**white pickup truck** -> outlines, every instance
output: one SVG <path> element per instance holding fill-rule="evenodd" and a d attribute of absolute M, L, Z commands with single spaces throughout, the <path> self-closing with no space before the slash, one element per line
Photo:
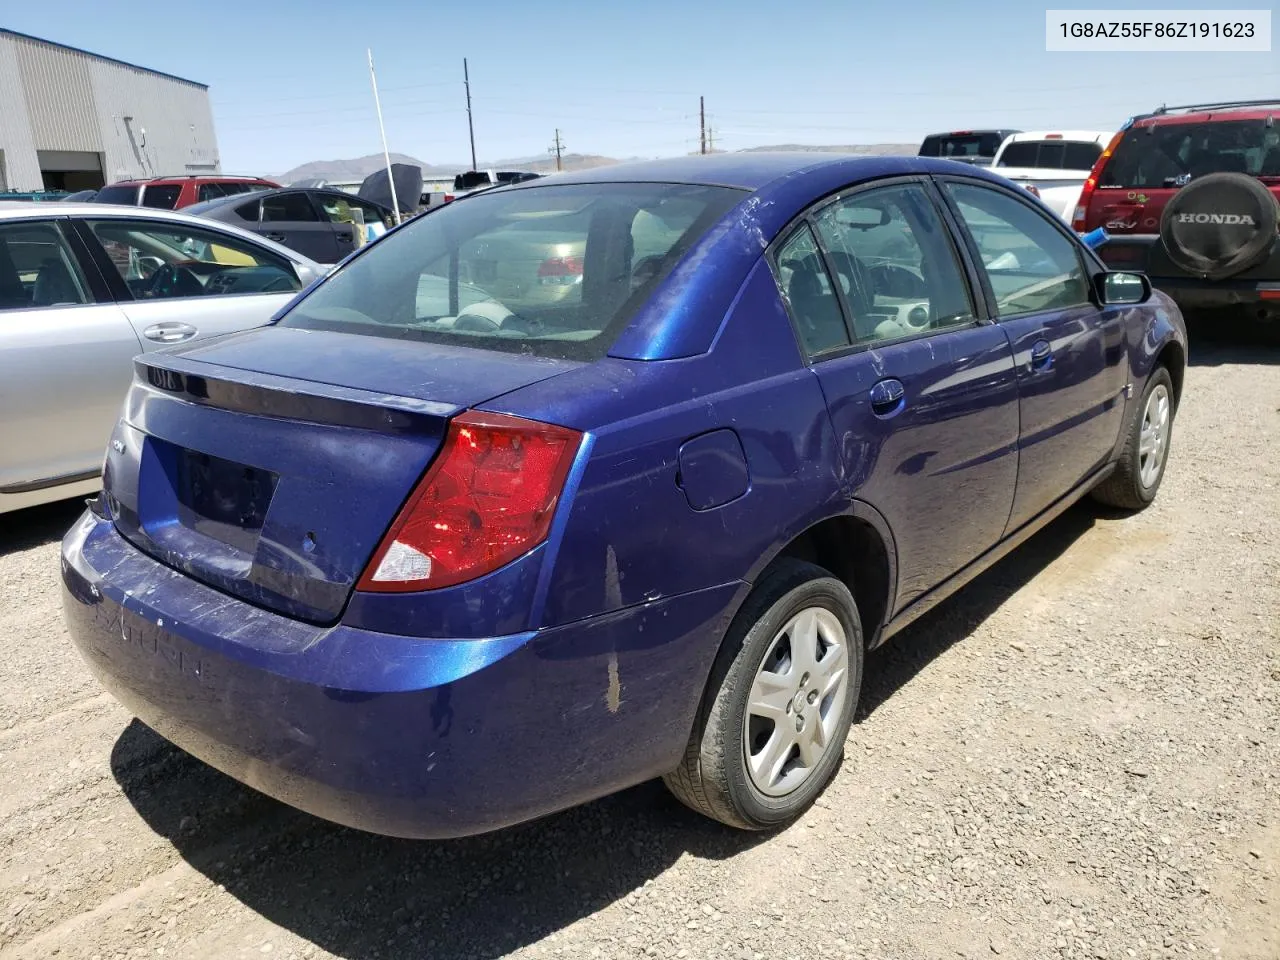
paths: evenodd
<path fill-rule="evenodd" d="M 1013 181 L 1038 196 L 1060 216 L 1069 222 L 1085 182 L 1095 163 L 1113 136 L 1112 132 L 1088 131 L 1036 132 L 1012 133 L 1002 143 L 988 169 Z"/>

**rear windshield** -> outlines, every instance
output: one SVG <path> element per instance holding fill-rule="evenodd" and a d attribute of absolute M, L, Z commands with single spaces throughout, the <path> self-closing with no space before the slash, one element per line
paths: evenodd
<path fill-rule="evenodd" d="M 919 156 L 958 159 L 986 157 L 991 158 L 995 156 L 1002 140 L 1000 134 L 995 132 L 979 132 L 970 134 L 937 135 L 926 137 L 919 152 Z"/>
<path fill-rule="evenodd" d="M 1035 141 L 1019 141 L 1008 144 L 1000 156 L 998 167 L 1011 167 L 1073 170 L 1087 173 L 1091 170 L 1103 150 L 1098 142 L 1055 140 L 1039 140 Z"/>
<path fill-rule="evenodd" d="M 1237 172 L 1257 176 L 1280 177 L 1280 127 L 1268 126 L 1263 119 L 1158 125 L 1129 128 L 1100 175 L 1100 186 L 1139 188 L 1177 187 L 1196 177 L 1216 172 Z"/>
<path fill-rule="evenodd" d="M 181 192 L 181 185 L 149 185 L 144 188 L 142 202 L 144 206 L 163 209 L 175 209 Z"/>
<path fill-rule="evenodd" d="M 472 195 L 408 222 L 333 274 L 279 321 L 284 326 L 464 345 L 564 359 L 601 359 L 627 322 L 690 247 L 746 195 L 733 188 L 651 183 L 605 183 L 539 187 Z"/>
<path fill-rule="evenodd" d="M 471 190 L 481 186 L 487 186 L 492 183 L 487 172 L 482 172 L 472 171 L 459 174 L 455 177 L 454 184 L 454 189 L 460 191 L 467 190 Z"/>
<path fill-rule="evenodd" d="M 112 185 L 103 187 L 93 199 L 96 202 L 123 205 L 135 205 L 138 201 L 138 184 L 125 184 L 123 185 Z"/>

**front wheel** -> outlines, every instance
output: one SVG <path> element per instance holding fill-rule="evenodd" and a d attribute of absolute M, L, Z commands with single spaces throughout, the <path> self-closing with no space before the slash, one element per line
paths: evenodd
<path fill-rule="evenodd" d="M 663 780 L 675 796 L 692 809 L 731 826 L 749 830 L 771 829 L 797 818 L 817 797 L 837 771 L 858 699 L 863 665 L 863 641 L 857 609 L 849 589 L 821 566 L 788 559 L 777 565 L 751 593 L 726 637 L 681 765 Z"/>
<path fill-rule="evenodd" d="M 1093 497 L 1104 504 L 1126 510 L 1141 510 L 1154 500 L 1164 475 L 1172 432 L 1173 420 L 1176 412 L 1172 379 L 1166 367 L 1160 366 L 1151 374 L 1137 408 L 1137 415 L 1131 424 L 1115 470 L 1106 480 L 1092 491 Z"/>

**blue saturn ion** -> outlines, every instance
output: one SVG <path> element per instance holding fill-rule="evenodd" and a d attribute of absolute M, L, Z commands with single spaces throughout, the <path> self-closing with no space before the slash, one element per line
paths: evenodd
<path fill-rule="evenodd" d="M 937 159 L 743 153 L 657 161 L 561 175 L 479 193 L 405 222 L 302 293 L 266 327 L 140 357 L 104 460 L 103 490 L 65 538 L 60 556 L 69 634 L 100 683 L 156 732 L 234 778 L 322 818 L 383 834 L 430 839 L 479 833 L 550 813 L 658 776 L 691 808 L 739 829 L 771 829 L 799 817 L 836 773 L 858 703 L 866 654 L 1086 495 L 1128 512 L 1148 505 L 1162 484 L 1188 345 L 1180 311 L 1141 274 L 1111 271 L 1038 199 L 980 168 Z"/>

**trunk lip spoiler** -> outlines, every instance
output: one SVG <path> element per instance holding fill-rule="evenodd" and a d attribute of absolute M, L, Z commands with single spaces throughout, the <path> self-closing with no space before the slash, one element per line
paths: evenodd
<path fill-rule="evenodd" d="M 414 398 L 205 362 L 175 355 L 148 354 L 134 359 L 135 388 L 191 403 L 245 414 L 397 433 L 439 433 L 441 420 L 451 417 L 465 408 L 451 403 Z"/>

